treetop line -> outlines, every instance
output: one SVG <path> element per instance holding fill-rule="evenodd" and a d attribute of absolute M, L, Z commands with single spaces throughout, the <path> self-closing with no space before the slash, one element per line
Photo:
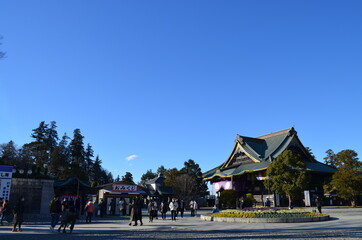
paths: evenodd
<path fill-rule="evenodd" d="M 60 139 L 58 135 L 56 121 L 46 123 L 42 121 L 37 128 L 33 129 L 31 135 L 32 141 L 18 148 L 13 141 L 0 145 L 0 165 L 11 165 L 17 170 L 12 176 L 19 177 L 38 178 L 64 180 L 71 176 L 76 176 L 81 180 L 89 183 L 94 187 L 122 180 L 127 182 L 134 183 L 132 174 L 128 171 L 121 179 L 118 175 L 114 180 L 111 173 L 102 167 L 102 161 L 97 154 L 95 158 L 94 150 L 89 143 L 85 146 L 84 137 L 78 128 L 73 131 L 73 136 L 69 138 L 66 132 Z M 167 169 L 163 166 L 159 167 L 155 173 L 151 169 L 141 176 L 140 186 L 161 174 L 166 177 L 165 186 L 172 186 L 176 195 L 181 197 L 186 196 L 204 196 L 208 194 L 208 189 L 205 180 L 219 181 L 220 177 L 227 178 L 231 176 L 221 174 L 232 169 L 238 170 L 243 169 L 239 165 L 247 167 L 257 165 L 266 170 L 264 162 L 270 161 L 275 162 L 272 158 L 267 157 L 268 151 L 261 155 L 256 154 L 256 152 L 245 148 L 254 142 L 261 142 L 285 133 L 287 137 L 295 133 L 294 129 L 289 129 L 288 135 L 285 130 L 274 134 L 257 138 L 251 138 L 238 136 L 238 141 L 229 160 L 217 168 L 208 171 L 203 174 L 198 164 L 192 158 L 184 162 L 183 168 L 179 169 L 175 168 Z M 346 198 L 350 198 L 353 206 L 357 197 L 362 191 L 362 164 L 359 160 L 355 151 L 351 150 L 344 150 L 336 154 L 329 148 L 323 163 L 338 170 L 323 187 L 324 193 L 338 192 L 339 196 Z M 323 164 L 316 161 L 310 148 L 306 147 L 300 153 L 292 144 L 290 149 L 297 153 L 311 156 L 310 161 L 306 163 L 308 168 L 317 166 L 320 170 Z M 302 184 L 308 182 L 308 175 L 295 176 L 293 185 L 298 187 L 298 192 L 306 186 Z M 296 190 L 292 189 L 285 191 L 278 188 L 280 184 L 269 181 L 264 181 L 277 192 L 284 192 L 291 197 Z M 296 157 L 290 153 L 280 154 L 280 159 L 284 158 L 288 162 Z M 282 176 L 271 168 L 267 172 L 268 176 Z M 307 166 L 301 165 L 297 167 L 302 169 Z M 241 180 L 250 181 L 249 177 Z"/>

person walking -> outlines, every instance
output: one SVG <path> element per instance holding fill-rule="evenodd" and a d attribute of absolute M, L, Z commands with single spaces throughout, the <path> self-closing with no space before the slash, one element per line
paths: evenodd
<path fill-rule="evenodd" d="M 109 210 L 110 216 L 114 216 L 115 214 L 116 205 L 115 202 L 114 198 L 112 198 L 110 203 L 109 206 Z"/>
<path fill-rule="evenodd" d="M 140 226 L 144 225 L 143 224 L 142 217 L 143 199 L 142 198 L 137 196 L 136 199 L 137 208 L 135 209 L 137 209 L 136 213 L 137 215 L 136 220 L 136 224 L 137 226 L 137 221 L 140 221 Z"/>
<path fill-rule="evenodd" d="M 198 208 L 197 202 L 195 200 L 191 200 L 189 205 L 191 210 L 191 217 L 195 217 L 196 216 L 196 212 Z"/>
<path fill-rule="evenodd" d="M 135 222 L 133 226 L 137 226 L 137 207 L 138 207 L 136 203 L 136 198 L 133 198 L 130 203 L 129 205 L 130 209 L 130 220 L 129 225 L 131 226 L 133 221 Z"/>
<path fill-rule="evenodd" d="M 171 217 L 172 221 L 176 221 L 176 216 L 177 212 L 178 204 L 175 198 L 173 198 L 169 205 L 169 206 L 171 213 Z"/>
<path fill-rule="evenodd" d="M 14 223 L 13 227 L 12 232 L 22 232 L 21 226 L 23 222 L 24 206 L 25 197 L 21 196 L 16 203 L 13 209 L 14 219 Z"/>
<path fill-rule="evenodd" d="M 59 197 L 58 196 L 54 196 L 53 200 L 51 200 L 49 207 L 50 207 L 51 223 L 50 229 L 53 233 L 55 227 L 58 223 L 60 215 L 61 209 L 61 205 L 59 201 Z"/>
<path fill-rule="evenodd" d="M 9 224 L 8 216 L 9 218 L 10 213 L 9 202 L 8 200 L 4 200 L 2 204 L 2 212 L 1 216 L 0 225 L 3 225 L 3 220 L 6 220 Z"/>
<path fill-rule="evenodd" d="M 316 205 L 319 212 L 320 213 L 322 213 L 322 200 L 320 196 L 318 195 L 316 199 Z"/>
<path fill-rule="evenodd" d="M 69 205 L 69 208 L 66 208 L 62 214 L 61 218 L 61 222 L 58 229 L 59 234 L 61 230 L 63 227 L 63 233 L 66 233 L 66 227 L 69 226 L 70 232 L 71 233 L 73 232 L 74 226 L 79 215 L 76 212 L 75 206 L 73 205 Z"/>
<path fill-rule="evenodd" d="M 177 215 L 181 214 L 180 215 L 182 219 L 183 217 L 184 212 L 185 208 L 185 205 L 183 200 L 179 200 L 178 203 Z"/>
<path fill-rule="evenodd" d="M 157 204 L 154 200 L 153 198 L 148 205 L 149 221 L 149 222 L 153 222 L 153 219 L 156 217 L 157 213 Z"/>
<path fill-rule="evenodd" d="M 89 199 L 88 203 L 86 205 L 84 211 L 85 209 L 86 215 L 86 223 L 91 223 L 94 209 L 94 204 L 92 203 L 92 199 Z"/>
<path fill-rule="evenodd" d="M 121 198 L 119 202 L 119 208 L 120 216 L 125 216 L 125 200 Z"/>
<path fill-rule="evenodd" d="M 76 201 L 75 202 L 75 211 L 78 217 L 81 213 L 81 209 L 82 201 L 80 197 L 77 197 Z"/>
<path fill-rule="evenodd" d="M 99 217 L 103 218 L 104 216 L 105 211 L 106 207 L 105 208 L 106 204 L 102 198 L 98 206 L 99 212 L 99 214 L 100 212 Z"/>
<path fill-rule="evenodd" d="M 66 196 L 61 203 L 61 212 L 63 212 L 67 209 L 69 209 L 69 204 L 70 204 L 68 199 Z"/>
<path fill-rule="evenodd" d="M 195 200 L 191 200 L 189 204 L 191 215 L 191 217 L 194 217 L 195 216 L 194 201 Z"/>
<path fill-rule="evenodd" d="M 198 205 L 197 201 L 195 199 L 194 202 L 194 216 L 196 216 L 197 215 Z"/>
<path fill-rule="evenodd" d="M 160 207 L 160 209 L 162 220 L 166 220 L 166 214 L 168 210 L 168 207 L 166 201 L 162 201 L 164 202 L 161 202 Z"/>

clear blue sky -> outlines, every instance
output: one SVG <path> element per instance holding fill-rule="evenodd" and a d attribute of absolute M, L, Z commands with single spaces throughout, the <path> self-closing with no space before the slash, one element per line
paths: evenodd
<path fill-rule="evenodd" d="M 19 146 L 31 141 L 30 132 L 42 122 L 56 120 L 60 137 L 65 132 L 71 136 L 75 128 L 81 128 L 85 144 L 90 143 L 103 162 L 103 166 L 117 176 L 129 171 L 137 182 L 148 169 L 156 170 L 160 165 L 180 168 L 187 159 L 194 159 L 206 171 L 224 162 L 231 152 L 237 134 L 254 137 L 295 126 L 304 145 L 312 149 L 318 160 L 322 162 L 326 150 L 330 148 L 337 152 L 344 149 L 353 149 L 361 155 L 362 115 L 362 1 L 171 1 L 65 0 L 53 1 L 3 0 L 0 4 L 0 33 L 3 37 L 0 49 L 8 54 L 0 63 L 0 144 L 12 140 Z M 133 160 L 126 160 L 130 155 L 138 155 Z"/>

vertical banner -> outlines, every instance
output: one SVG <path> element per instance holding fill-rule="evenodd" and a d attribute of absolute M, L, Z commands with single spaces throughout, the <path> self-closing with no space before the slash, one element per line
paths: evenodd
<path fill-rule="evenodd" d="M 311 206 L 310 195 L 310 194 L 309 190 L 305 190 L 307 191 L 304 191 L 305 205 L 306 207 L 310 207 Z"/>
<path fill-rule="evenodd" d="M 12 175 L 12 170 L 13 170 L 12 166 L 0 166 L 0 198 L 2 198 L 6 200 L 9 200 L 10 195 L 10 191 Z"/>

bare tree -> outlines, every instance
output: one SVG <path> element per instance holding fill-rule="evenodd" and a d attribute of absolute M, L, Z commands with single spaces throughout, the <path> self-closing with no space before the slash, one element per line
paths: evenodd
<path fill-rule="evenodd" d="M 6 54 L 5 52 L 1 51 L 0 52 L 0 59 L 4 58 Z M 0 34 L 0 40 L 4 39 L 3 38 Z M 0 44 L 1 46 L 1 41 Z"/>

